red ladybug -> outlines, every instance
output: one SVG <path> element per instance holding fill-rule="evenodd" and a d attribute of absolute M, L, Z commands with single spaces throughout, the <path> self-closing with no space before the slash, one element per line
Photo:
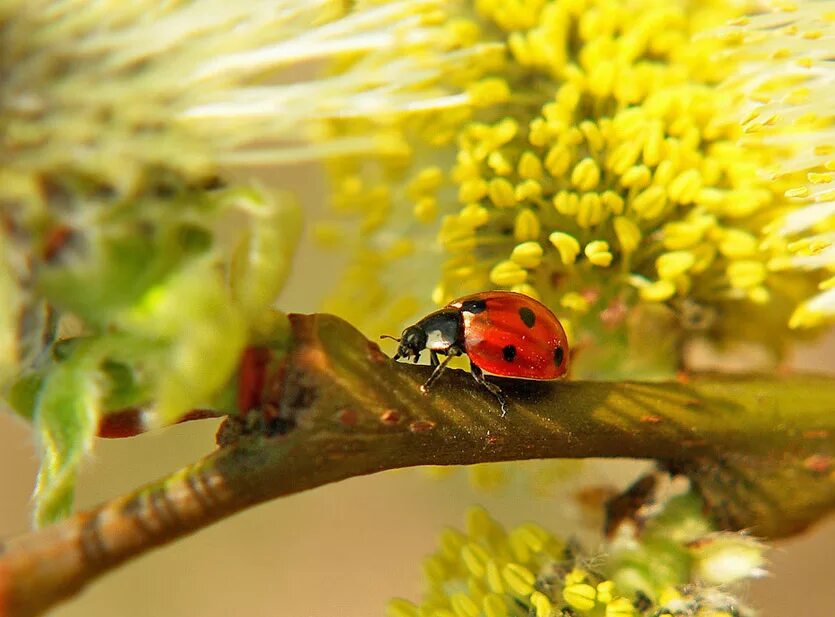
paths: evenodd
<path fill-rule="evenodd" d="M 431 364 L 435 369 L 421 390 L 425 392 L 438 377 L 452 357 L 466 354 L 470 360 L 471 371 L 475 379 L 498 398 L 504 415 L 507 403 L 498 386 L 485 380 L 484 373 L 508 377 L 536 380 L 553 380 L 565 374 L 568 360 L 568 345 L 564 329 L 555 315 L 544 305 L 526 295 L 504 291 L 488 291 L 462 297 L 404 329 L 400 338 L 388 337 L 400 342 L 394 360 L 411 357 L 416 364 L 424 348 L 429 350 Z M 448 356 L 439 362 L 438 354 Z"/>

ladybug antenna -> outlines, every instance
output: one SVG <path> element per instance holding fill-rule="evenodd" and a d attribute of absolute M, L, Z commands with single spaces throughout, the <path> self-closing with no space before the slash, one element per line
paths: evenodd
<path fill-rule="evenodd" d="M 381 335 L 380 340 L 386 339 L 390 339 L 396 341 L 394 342 L 400 343 L 401 339 L 390 335 Z M 393 358 L 395 361 L 401 358 L 402 357 L 400 353 L 399 348 L 397 352 Z"/>

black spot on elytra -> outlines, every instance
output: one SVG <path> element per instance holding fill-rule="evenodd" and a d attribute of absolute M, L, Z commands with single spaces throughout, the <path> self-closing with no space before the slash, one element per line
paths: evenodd
<path fill-rule="evenodd" d="M 486 310 L 487 307 L 486 300 L 482 299 L 478 299 L 476 300 L 469 300 L 464 302 L 461 307 L 461 311 L 473 314 L 478 314 Z"/>
<path fill-rule="evenodd" d="M 528 328 L 532 328 L 535 324 L 536 320 L 534 312 L 530 308 L 526 307 L 521 307 L 518 311 L 520 317 L 523 322 Z"/>
<path fill-rule="evenodd" d="M 554 349 L 554 364 L 558 367 L 562 365 L 564 358 L 564 351 L 562 347 L 559 346 Z"/>
<path fill-rule="evenodd" d="M 515 345 L 507 345 L 502 349 L 502 353 L 504 360 L 508 362 L 512 362 L 515 358 L 517 353 Z"/>

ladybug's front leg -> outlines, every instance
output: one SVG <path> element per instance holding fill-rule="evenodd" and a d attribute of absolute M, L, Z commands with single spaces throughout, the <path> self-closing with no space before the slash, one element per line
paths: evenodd
<path fill-rule="evenodd" d="M 505 417 L 508 407 L 508 402 L 498 385 L 487 381 L 481 368 L 476 365 L 471 361 L 470 364 L 471 373 L 476 381 L 483 386 L 495 396 L 499 402 L 502 410 L 501 416 Z"/>
<path fill-rule="evenodd" d="M 430 362 L 435 367 L 434 370 L 427 381 L 421 386 L 421 390 L 424 394 L 428 392 L 429 387 L 435 382 L 451 359 L 456 356 L 461 355 L 461 351 L 456 347 L 450 347 L 447 351 L 447 357 L 442 362 L 438 363 L 437 352 L 433 351 L 430 351 Z"/>

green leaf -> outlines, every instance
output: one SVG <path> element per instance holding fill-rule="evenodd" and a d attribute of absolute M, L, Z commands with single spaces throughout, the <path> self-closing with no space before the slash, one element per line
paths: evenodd
<path fill-rule="evenodd" d="M 177 221 L 172 213 L 170 221 L 155 222 L 140 218 L 127 222 L 103 224 L 85 235 L 81 250 L 84 258 L 68 260 L 67 265 L 49 266 L 39 270 L 37 281 L 38 290 L 54 305 L 92 321 L 106 323 L 115 311 L 137 302 L 147 290 L 158 284 L 189 260 L 207 251 L 212 241 L 208 231 L 189 222 Z"/>
<path fill-rule="evenodd" d="M 30 421 L 33 419 L 37 402 L 39 392 L 43 383 L 43 377 L 40 373 L 32 372 L 21 376 L 14 382 L 10 388 L 6 399 L 12 410 L 25 419 Z"/>
<path fill-rule="evenodd" d="M 159 285 L 149 290 L 141 302 L 119 317 L 118 324 L 134 335 L 156 343 L 164 352 L 153 356 L 154 362 L 144 362 L 148 381 L 154 384 L 151 420 L 160 425 L 170 424 L 194 407 L 208 402 L 214 394 L 224 386 L 236 367 L 247 337 L 247 324 L 240 307 L 231 301 L 228 289 L 211 259 L 194 261 Z"/>
<path fill-rule="evenodd" d="M 86 345 L 77 349 L 71 358 L 54 366 L 44 380 L 36 402 L 34 417 L 41 444 L 42 460 L 35 492 L 35 508 L 34 517 L 36 525 L 41 526 L 66 516 L 71 511 L 78 467 L 84 455 L 90 450 L 97 426 L 100 400 L 100 390 L 96 365 L 96 354 L 89 353 L 90 349 Z"/>
<path fill-rule="evenodd" d="M 250 216 L 250 222 L 232 254 L 230 273 L 230 282 L 234 298 L 244 311 L 251 315 L 258 315 L 274 301 L 289 274 L 293 256 L 301 229 L 301 214 L 297 205 L 286 198 L 276 200 L 270 194 L 250 188 L 238 188 L 228 193 L 224 198 L 224 205 L 245 211 Z"/>

